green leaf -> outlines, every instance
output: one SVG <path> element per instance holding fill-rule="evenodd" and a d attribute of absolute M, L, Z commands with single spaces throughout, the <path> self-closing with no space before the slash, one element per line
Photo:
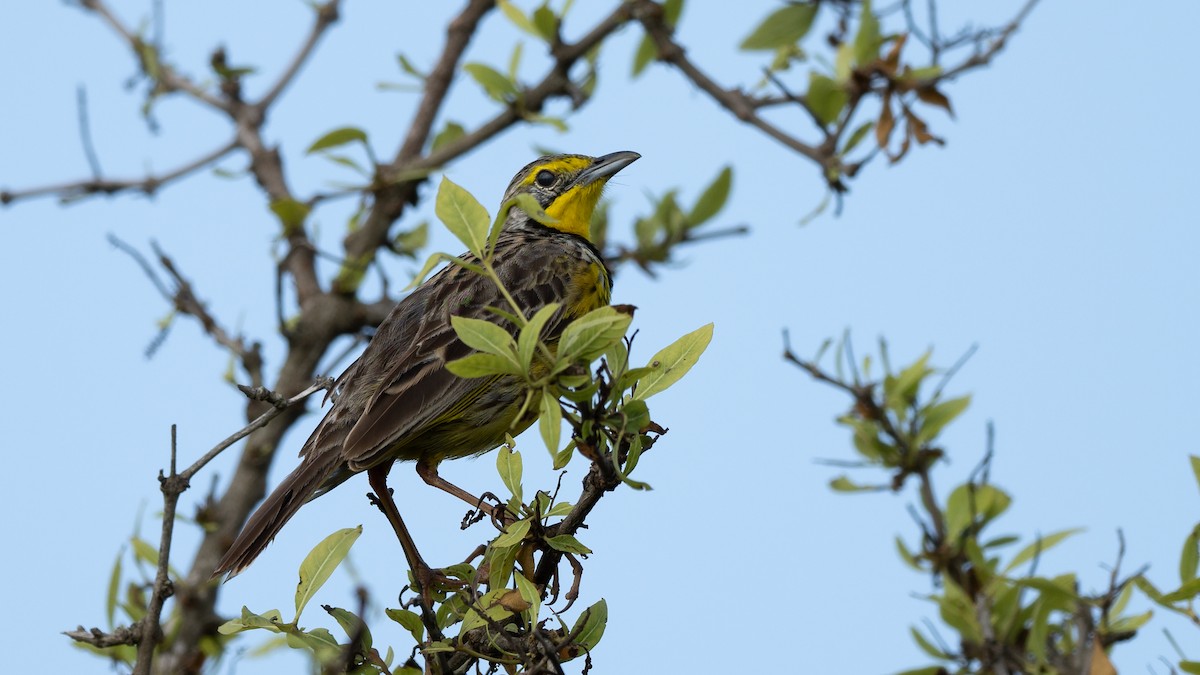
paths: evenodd
<path fill-rule="evenodd" d="M 1067 538 L 1083 531 L 1083 528 L 1072 528 L 1041 537 L 1017 553 L 1004 569 L 1004 573 L 1007 574 L 1021 565 L 1060 543 Z"/>
<path fill-rule="evenodd" d="M 905 563 L 915 570 L 920 571 L 922 570 L 920 563 L 913 553 L 908 550 L 904 542 L 900 536 L 896 534 L 894 541 L 898 553 Z"/>
<path fill-rule="evenodd" d="M 123 551 L 119 551 L 115 560 L 110 577 L 106 595 L 106 611 L 107 623 L 110 628 L 113 627 L 121 579 Z"/>
<path fill-rule="evenodd" d="M 713 182 L 703 192 L 687 217 L 689 227 L 694 227 L 708 221 L 722 209 L 726 202 L 730 191 L 732 176 L 731 167 L 725 166 Z"/>
<path fill-rule="evenodd" d="M 1197 566 L 1200 561 L 1200 524 L 1197 524 L 1185 540 L 1180 558 L 1179 571 L 1181 583 L 1185 584 L 1197 578 Z"/>
<path fill-rule="evenodd" d="M 289 198 L 271 201 L 269 208 L 281 222 L 285 236 L 297 232 L 303 225 L 311 209 L 307 204 Z"/>
<path fill-rule="evenodd" d="M 518 93 L 515 83 L 506 76 L 488 65 L 481 63 L 468 63 L 462 67 L 484 90 L 487 95 L 497 101 L 507 103 L 515 99 Z"/>
<path fill-rule="evenodd" d="M 607 604 L 605 600 L 601 599 L 582 613 L 576 621 L 571 632 L 574 637 L 575 642 L 590 651 L 598 644 L 605 631 L 608 615 Z"/>
<path fill-rule="evenodd" d="M 498 355 L 510 359 L 516 364 L 516 343 L 512 336 L 504 329 L 496 324 L 486 320 L 460 316 L 451 316 L 451 324 L 459 338 L 467 345 L 481 352 Z"/>
<path fill-rule="evenodd" d="M 487 549 L 486 559 L 489 564 L 489 588 L 494 589 L 506 587 L 515 567 L 515 562 L 521 548 L 517 546 L 497 547 L 493 545 Z"/>
<path fill-rule="evenodd" d="M 476 256 L 482 257 L 491 219 L 487 211 L 469 192 L 446 177 L 443 177 L 435 201 L 435 213 L 451 232 Z"/>
<path fill-rule="evenodd" d="M 143 561 L 153 567 L 157 567 L 159 559 L 158 550 L 139 537 L 131 537 L 131 543 L 134 551 L 135 559 Z"/>
<path fill-rule="evenodd" d="M 584 545 L 575 537 L 567 534 L 545 538 L 545 542 L 553 549 L 566 553 L 585 555 L 591 554 L 592 550 Z"/>
<path fill-rule="evenodd" d="M 558 452 L 561 439 L 562 412 L 560 404 L 556 396 L 543 389 L 540 402 L 539 431 L 548 450 L 552 455 Z"/>
<path fill-rule="evenodd" d="M 665 0 L 662 5 L 663 7 L 663 17 L 664 21 L 667 25 L 672 27 L 676 26 L 681 15 L 683 7 L 683 0 Z"/>
<path fill-rule="evenodd" d="M 409 284 L 402 290 L 407 291 L 411 290 L 419 285 L 432 270 L 440 263 L 458 259 L 448 254 L 441 252 L 437 252 L 430 255 L 426 260 L 422 267 Z"/>
<path fill-rule="evenodd" d="M 925 653 L 934 658 L 946 660 L 950 659 L 951 657 L 934 645 L 914 626 L 910 626 L 910 632 L 916 643 Z"/>
<path fill-rule="evenodd" d="M 423 80 L 426 78 L 426 74 L 417 69 L 407 57 L 402 53 L 397 53 L 397 60 L 402 71 L 418 79 Z"/>
<path fill-rule="evenodd" d="M 861 9 L 859 30 L 854 39 L 854 50 L 856 62 L 861 65 L 871 63 L 876 59 L 882 40 L 879 21 L 873 12 L 871 6 L 871 0 L 863 0 Z"/>
<path fill-rule="evenodd" d="M 933 370 L 927 366 L 931 353 L 927 351 L 915 362 L 895 376 L 886 376 L 884 383 L 884 389 L 887 400 L 886 404 L 889 409 L 896 410 L 905 406 L 908 402 L 914 399 L 921 383 Z"/>
<path fill-rule="evenodd" d="M 313 142 L 306 151 L 306 155 L 353 142 L 359 142 L 366 145 L 368 138 L 367 133 L 356 127 L 342 127 L 330 131 Z"/>
<path fill-rule="evenodd" d="M 444 128 L 438 133 L 434 137 L 431 144 L 431 151 L 435 152 L 441 148 L 447 146 L 460 138 L 466 134 L 465 128 L 460 124 L 456 122 L 448 120 Z"/>
<path fill-rule="evenodd" d="M 520 453 L 507 446 L 502 446 L 497 453 L 497 470 L 504 484 L 511 494 L 516 497 L 518 501 L 522 501 L 522 479 L 523 463 Z"/>
<path fill-rule="evenodd" d="M 530 605 L 530 624 L 536 624 L 540 613 L 541 601 L 541 595 L 536 585 L 522 574 L 519 574 L 515 576 L 517 588 L 522 599 Z"/>
<path fill-rule="evenodd" d="M 218 627 L 218 632 L 223 635 L 235 634 L 246 630 L 262 628 L 275 632 L 281 632 L 281 616 L 279 610 L 270 610 L 262 615 L 251 612 L 247 607 L 243 606 L 240 617 L 231 619 Z"/>
<path fill-rule="evenodd" d="M 564 330 L 560 339 L 557 351 L 559 364 L 569 365 L 577 361 L 589 362 L 600 356 L 614 343 L 623 337 L 632 319 L 630 315 L 620 312 L 610 306 L 604 306 L 596 309 L 570 323 Z"/>
<path fill-rule="evenodd" d="M 657 47 L 649 34 L 644 34 L 635 52 L 633 60 L 631 76 L 635 78 L 639 76 L 644 70 L 658 55 Z"/>
<path fill-rule="evenodd" d="M 1195 675 L 1200 675 L 1200 661 L 1191 661 L 1181 660 L 1178 665 L 1183 672 Z"/>
<path fill-rule="evenodd" d="M 1114 633 L 1130 632 L 1137 631 L 1149 621 L 1153 616 L 1153 610 L 1149 610 L 1143 613 L 1119 618 L 1111 622 L 1108 631 Z"/>
<path fill-rule="evenodd" d="M 386 615 L 410 632 L 418 644 L 423 643 L 424 633 L 424 626 L 420 617 L 414 612 L 403 609 L 385 609 Z"/>
<path fill-rule="evenodd" d="M 548 42 L 553 41 L 557 33 L 557 28 L 558 18 L 550 7 L 544 2 L 533 13 L 532 20 L 541 38 Z M 564 6 L 563 12 L 565 16 L 566 8 Z"/>
<path fill-rule="evenodd" d="M 810 72 L 810 79 L 809 88 L 804 97 L 809 107 L 823 124 L 830 125 L 838 119 L 847 101 L 847 95 L 844 89 L 832 79 L 824 75 L 814 72 Z"/>
<path fill-rule="evenodd" d="M 634 398 L 644 400 L 668 388 L 686 374 L 695 364 L 710 342 L 713 334 L 713 324 L 710 323 L 683 336 L 653 356 L 647 367 L 653 368 L 654 372 L 641 379 Z"/>
<path fill-rule="evenodd" d="M 518 545 L 523 540 L 530 530 L 531 522 L 529 519 L 523 519 L 509 525 L 506 529 L 506 531 L 494 539 L 491 544 L 494 547 L 499 548 Z"/>
<path fill-rule="evenodd" d="M 523 368 L 527 371 L 531 365 L 534 353 L 544 327 L 560 306 L 558 303 L 549 303 L 538 310 L 521 330 L 518 339 L 518 359 Z"/>
<path fill-rule="evenodd" d="M 509 0 L 497 0 L 497 4 L 508 19 L 519 29 L 531 35 L 540 39 L 543 37 L 532 21 L 518 8 L 512 4 Z"/>
<path fill-rule="evenodd" d="M 897 673 L 896 675 L 937 675 L 946 672 L 945 669 L 939 666 L 928 666 L 928 667 L 912 669 Z"/>
<path fill-rule="evenodd" d="M 956 488 L 951 494 L 947 502 L 946 513 L 947 535 L 951 540 L 956 539 L 975 521 L 985 524 L 1005 511 L 1011 503 L 1011 499 L 1005 492 L 991 485 L 979 485 L 963 484 Z"/>
<path fill-rule="evenodd" d="M 460 378 L 472 378 L 493 376 L 503 374 L 520 375 L 523 371 L 511 358 L 493 354 L 475 353 L 447 363 L 445 368 Z"/>
<path fill-rule="evenodd" d="M 854 492 L 877 491 L 884 489 L 880 486 L 862 485 L 854 483 L 847 476 L 843 475 L 831 480 L 829 484 L 830 488 L 839 492 Z"/>
<path fill-rule="evenodd" d="M 874 128 L 874 121 L 867 121 L 858 126 L 850 135 L 847 141 L 843 147 L 840 154 L 844 156 L 851 152 L 866 136 Z"/>
<path fill-rule="evenodd" d="M 558 222 L 558 220 L 546 213 L 539 202 L 531 195 L 527 193 L 520 193 L 513 198 L 510 203 L 513 208 L 518 208 L 527 214 L 535 221 L 544 225 L 552 225 Z"/>
<path fill-rule="evenodd" d="M 739 46 L 744 50 L 774 50 L 778 48 L 793 45 L 806 35 L 811 27 L 817 11 L 817 4 L 796 4 L 788 5 L 769 14 Z"/>
<path fill-rule="evenodd" d="M 342 608 L 324 605 L 323 609 L 332 616 L 350 639 L 354 639 L 356 631 L 362 629 L 362 647 L 363 653 L 369 653 L 373 644 L 373 638 L 367 625 L 354 613 Z"/>
<path fill-rule="evenodd" d="M 1162 599 L 1165 603 L 1172 604 L 1182 601 L 1190 601 L 1200 594 L 1200 578 L 1195 578 L 1183 584 L 1177 589 L 1162 596 Z"/>
<path fill-rule="evenodd" d="M 501 598 L 512 591 L 506 588 L 492 590 L 480 597 L 477 603 L 470 606 L 460 628 L 460 635 L 474 629 L 490 625 L 488 620 L 500 622 L 513 615 L 512 611 L 507 608 L 500 602 Z"/>
<path fill-rule="evenodd" d="M 923 421 L 913 442 L 918 446 L 934 440 L 943 428 L 963 412 L 969 405 L 971 397 L 968 395 L 928 406 L 925 408 Z"/>
<path fill-rule="evenodd" d="M 295 596 L 296 615 L 292 623 L 296 623 L 299 619 L 303 609 L 345 557 L 362 532 L 362 525 L 352 528 L 341 529 L 328 536 L 309 552 L 299 568 L 299 580 Z"/>

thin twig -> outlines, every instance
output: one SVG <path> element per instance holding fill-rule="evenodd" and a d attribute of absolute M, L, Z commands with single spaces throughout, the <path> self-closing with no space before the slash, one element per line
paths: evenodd
<path fill-rule="evenodd" d="M 316 7 L 316 19 L 305 40 L 279 77 L 267 92 L 254 106 L 263 111 L 271 106 L 278 97 L 295 78 L 301 68 L 308 59 L 317 44 L 328 28 L 338 21 L 340 14 L 339 0 L 331 0 Z"/>
<path fill-rule="evenodd" d="M 205 167 L 227 155 L 239 146 L 235 139 L 208 152 L 169 171 L 156 175 L 152 174 L 136 179 L 107 179 L 98 177 L 19 190 L 0 190 L 0 205 L 6 205 L 15 201 L 51 195 L 58 196 L 63 202 L 74 201 L 85 197 L 99 194 L 110 195 L 123 192 L 134 191 L 152 195 L 161 187 Z"/>
<path fill-rule="evenodd" d="M 87 94 L 86 89 L 82 84 L 76 88 L 79 129 L 81 141 L 86 159 L 94 180 L 99 180 L 103 173 L 93 144 L 89 121 Z"/>

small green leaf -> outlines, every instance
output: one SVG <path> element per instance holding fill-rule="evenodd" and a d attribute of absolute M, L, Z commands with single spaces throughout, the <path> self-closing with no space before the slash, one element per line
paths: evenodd
<path fill-rule="evenodd" d="M 477 353 L 446 363 L 446 368 L 456 376 L 467 379 L 493 376 L 502 374 L 519 375 L 523 373 L 522 369 L 510 358 L 493 354 Z"/>
<path fill-rule="evenodd" d="M 934 658 L 946 660 L 952 658 L 939 648 L 933 645 L 915 626 L 910 626 L 910 632 L 916 643 L 925 653 Z"/>
<path fill-rule="evenodd" d="M 468 63 L 462 67 L 484 90 L 487 95 L 497 101 L 507 103 L 517 98 L 518 91 L 515 83 L 506 76 L 488 65 L 481 63 Z"/>
<path fill-rule="evenodd" d="M 633 60 L 631 76 L 635 78 L 639 76 L 644 70 L 658 55 L 657 47 L 649 34 L 644 34 L 635 52 Z"/>
<path fill-rule="evenodd" d="M 598 644 L 605 631 L 608 615 L 607 604 L 605 600 L 601 599 L 582 613 L 573 626 L 571 633 L 574 637 L 575 642 L 590 651 Z"/>
<path fill-rule="evenodd" d="M 531 317 L 526 325 L 522 328 L 518 338 L 518 359 L 523 368 L 528 370 L 531 365 L 533 356 L 545 325 L 561 306 L 557 303 L 550 303 L 540 309 Z"/>
<path fill-rule="evenodd" d="M 527 193 L 520 193 L 511 200 L 511 206 L 519 209 L 527 214 L 535 221 L 544 225 L 552 225 L 558 222 L 558 220 L 546 213 L 539 202 L 531 195 Z"/>
<path fill-rule="evenodd" d="M 1189 456 L 1191 466 L 1196 480 L 1199 487 L 1200 485 L 1200 457 L 1193 455 Z"/>
<path fill-rule="evenodd" d="M 553 454 L 558 452 L 561 439 L 562 409 L 557 397 L 543 389 L 540 403 L 539 426 L 539 431 L 548 450 Z"/>
<path fill-rule="evenodd" d="M 454 142 L 466 134 L 465 128 L 460 124 L 456 122 L 448 120 L 444 128 L 436 134 L 431 143 L 431 151 L 434 152 Z"/>
<path fill-rule="evenodd" d="M 1182 601 L 1191 601 L 1198 595 L 1200 595 L 1200 578 L 1195 578 L 1183 584 L 1177 589 L 1162 596 L 1162 599 L 1165 603 L 1172 604 Z"/>
<path fill-rule="evenodd" d="M 832 79 L 827 76 L 811 71 L 809 88 L 804 97 L 809 107 L 823 124 L 830 125 L 838 119 L 847 101 L 846 91 Z"/>
<path fill-rule="evenodd" d="M 874 61 L 878 55 L 882 40 L 879 21 L 873 12 L 871 6 L 871 0 L 862 0 L 859 29 L 854 40 L 854 46 L 856 62 L 860 65 L 865 65 Z"/>
<path fill-rule="evenodd" d="M 281 222 L 285 236 L 291 235 L 301 229 L 311 209 L 307 204 L 289 198 L 275 200 L 270 203 L 270 209 Z"/>
<path fill-rule="evenodd" d="M 963 412 L 969 405 L 971 398 L 970 395 L 952 399 L 926 407 L 922 424 L 914 440 L 915 445 L 921 445 L 934 440 L 943 428 Z"/>
<path fill-rule="evenodd" d="M 791 4 L 777 10 L 768 15 L 740 45 L 741 50 L 774 50 L 778 48 L 793 45 L 806 35 L 812 25 L 817 9 L 817 3 L 811 4 Z"/>
<path fill-rule="evenodd" d="M 731 188 L 732 168 L 726 165 L 721 171 L 713 182 L 703 192 L 689 214 L 687 219 L 689 227 L 694 227 L 708 221 L 722 209 L 726 202 Z"/>
<path fill-rule="evenodd" d="M 686 374 L 695 364 L 710 342 L 713 334 L 713 324 L 710 323 L 683 336 L 653 356 L 647 367 L 655 369 L 652 373 L 639 380 L 635 398 L 644 400 L 668 388 Z"/>
<path fill-rule="evenodd" d="M 1074 527 L 1069 530 L 1064 530 L 1040 537 L 1034 542 L 1018 552 L 1003 570 L 1006 574 L 1032 560 L 1034 556 L 1041 555 L 1062 542 L 1062 540 L 1084 531 L 1083 527 Z"/>
<path fill-rule="evenodd" d="M 420 617 L 414 612 L 403 609 L 385 609 L 386 615 L 410 632 L 418 644 L 424 641 L 424 626 Z"/>
<path fill-rule="evenodd" d="M 1119 618 L 1112 622 L 1108 628 L 1109 632 L 1116 633 L 1131 632 L 1136 631 L 1146 624 L 1153 616 L 1153 610 L 1149 610 L 1143 613 Z"/>
<path fill-rule="evenodd" d="M 515 577 L 517 588 L 522 599 L 530 605 L 530 624 L 536 624 L 540 613 L 541 601 L 541 595 L 536 585 L 522 574 L 517 574 Z"/>
<path fill-rule="evenodd" d="M 536 28 L 532 21 L 518 8 L 512 4 L 509 0 L 497 0 L 497 4 L 500 8 L 505 16 L 519 29 L 535 37 L 542 38 L 540 31 Z"/>
<path fill-rule="evenodd" d="M 844 156 L 851 152 L 866 136 L 874 128 L 874 121 L 867 121 L 858 126 L 850 135 L 847 141 L 843 147 L 840 154 Z"/>
<path fill-rule="evenodd" d="M 353 127 L 342 127 L 331 131 L 322 136 L 311 144 L 305 154 L 311 154 L 315 152 L 347 144 L 353 142 L 359 142 L 365 145 L 368 139 L 367 135 L 363 130 Z"/>
<path fill-rule="evenodd" d="M 575 537 L 567 534 L 545 538 L 545 542 L 553 549 L 566 553 L 585 555 L 591 554 L 592 550 L 584 545 Z"/>
<path fill-rule="evenodd" d="M 506 531 L 494 539 L 491 544 L 494 547 L 499 548 L 518 545 L 523 540 L 530 530 L 531 522 L 529 519 L 523 519 L 509 525 L 506 529 Z"/>
<path fill-rule="evenodd" d="M 558 357 L 560 364 L 569 365 L 577 361 L 590 361 L 600 356 L 613 344 L 623 337 L 632 319 L 630 315 L 621 312 L 610 306 L 602 306 L 573 321 L 564 329 L 558 345 Z"/>
<path fill-rule="evenodd" d="M 1197 567 L 1200 562 L 1200 523 L 1194 527 L 1185 540 L 1180 558 L 1179 569 L 1181 583 L 1185 584 L 1197 578 Z"/>
<path fill-rule="evenodd" d="M 523 463 L 520 453 L 507 446 L 502 446 L 497 453 L 497 470 L 504 484 L 511 494 L 516 497 L 518 501 L 522 501 L 522 477 Z"/>
<path fill-rule="evenodd" d="M 1200 675 L 1200 661 L 1193 661 L 1181 660 L 1178 665 L 1183 672 L 1193 675 Z"/>
<path fill-rule="evenodd" d="M 460 340 L 470 347 L 484 353 L 493 354 L 511 359 L 515 364 L 517 345 L 512 336 L 504 329 L 496 324 L 486 320 L 460 316 L 451 316 L 451 324 Z"/>
<path fill-rule="evenodd" d="M 1011 498 L 1003 491 L 991 485 L 980 485 L 962 484 L 953 491 L 947 501 L 946 514 L 947 536 L 956 540 L 973 522 L 977 522 L 982 526 L 1005 511 L 1011 503 Z"/>
<path fill-rule="evenodd" d="M 123 551 L 119 551 L 114 563 L 110 577 L 106 597 L 106 614 L 108 626 L 113 627 L 121 579 Z"/>
<path fill-rule="evenodd" d="M 158 550 L 139 537 L 131 537 L 131 542 L 136 560 L 142 560 L 153 567 L 157 567 L 159 558 Z"/>
<path fill-rule="evenodd" d="M 489 625 L 489 620 L 498 622 L 503 621 L 514 614 L 500 602 L 501 598 L 512 591 L 506 588 L 492 590 L 482 596 L 476 604 L 470 606 L 463 620 L 460 630 L 461 635 L 471 630 Z"/>
<path fill-rule="evenodd" d="M 855 492 L 878 491 L 883 489 L 879 486 L 861 485 L 853 482 L 847 476 L 843 475 L 831 480 L 829 484 L 830 488 L 839 492 Z"/>
<path fill-rule="evenodd" d="M 451 232 L 476 256 L 482 257 L 491 219 L 486 209 L 467 191 L 447 178 L 443 176 L 435 201 L 435 213 Z"/>
<path fill-rule="evenodd" d="M 348 638 L 353 639 L 361 626 L 362 634 L 362 647 L 363 653 L 369 653 L 373 644 L 373 639 L 369 629 L 363 621 L 356 614 L 345 609 L 323 604 L 322 608 L 334 618 L 346 634 Z"/>
<path fill-rule="evenodd" d="M 506 587 L 515 567 L 515 562 L 521 548 L 517 546 L 497 547 L 493 545 L 487 549 L 486 559 L 489 564 L 489 588 L 494 589 Z"/>
<path fill-rule="evenodd" d="M 309 552 L 299 568 L 299 578 L 295 598 L 296 615 L 292 623 L 296 623 L 306 605 L 339 565 L 362 532 L 362 525 L 352 528 L 341 529 L 328 536 Z"/>
<path fill-rule="evenodd" d="M 683 0 L 665 0 L 662 5 L 663 7 L 663 17 L 664 21 L 667 25 L 672 27 L 676 26 L 681 15 L 683 7 Z"/>
<path fill-rule="evenodd" d="M 532 20 L 541 38 L 548 42 L 553 41 L 557 33 L 558 18 L 545 2 L 534 11 L 532 16 Z M 566 8 L 564 6 L 563 12 L 565 16 Z"/>

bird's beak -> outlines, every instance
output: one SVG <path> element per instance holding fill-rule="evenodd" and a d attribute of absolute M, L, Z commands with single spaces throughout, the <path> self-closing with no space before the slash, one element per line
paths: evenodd
<path fill-rule="evenodd" d="M 620 151 L 597 157 L 592 165 L 581 172 L 576 178 L 575 185 L 580 187 L 599 182 L 603 182 L 642 156 L 638 153 L 630 151 Z"/>

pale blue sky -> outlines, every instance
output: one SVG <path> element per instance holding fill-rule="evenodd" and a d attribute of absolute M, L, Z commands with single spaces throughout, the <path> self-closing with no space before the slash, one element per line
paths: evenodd
<path fill-rule="evenodd" d="M 814 168 L 731 118 L 663 65 L 630 82 L 626 74 L 640 32 L 630 27 L 605 47 L 600 94 L 562 135 L 543 127 L 513 131 L 447 170 L 490 208 L 535 145 L 596 154 L 629 148 L 644 155 L 610 187 L 614 232 L 647 209 L 644 195 L 680 186 L 687 201 L 727 163 L 735 165 L 734 193 L 716 225 L 749 223 L 751 237 L 692 248 L 656 282 L 629 268 L 619 275 L 614 301 L 636 303 L 641 357 L 703 323 L 716 322 L 714 342 L 692 374 L 651 408 L 670 432 L 638 468 L 652 493 L 622 492 L 605 500 L 581 537 L 591 548 L 581 603 L 607 597 L 611 619 L 594 672 L 708 672 L 727 662 L 777 669 L 783 657 L 803 672 L 882 673 L 925 664 L 906 628 L 937 612 L 917 595 L 930 591 L 928 579 L 905 569 L 893 550 L 893 535 L 915 538 L 904 495 L 842 496 L 825 487 L 836 471 L 813 460 L 852 457 L 848 435 L 832 422 L 847 402 L 779 359 L 783 327 L 803 354 L 849 327 L 863 352 L 885 334 L 895 361 L 909 361 L 932 344 L 937 364 L 948 365 L 976 342 L 980 349 L 950 389 L 975 394 L 973 406 L 944 437 L 953 462 L 937 475 L 943 492 L 964 478 L 981 454 L 988 419 L 997 425 L 994 481 L 1016 497 L 999 530 L 1024 536 L 1082 525 L 1088 530 L 1044 557 L 1042 572 L 1077 570 L 1086 591 L 1105 585 L 1120 526 L 1128 537 L 1127 570 L 1147 563 L 1160 587 L 1174 583 L 1180 545 L 1197 518 L 1197 489 L 1186 462 L 1196 443 L 1200 276 L 1196 271 L 1197 97 L 1190 49 L 1200 6 L 1189 2 L 1107 3 L 1108 9 L 1046 0 L 993 68 L 949 88 L 958 119 L 929 115 L 946 148 L 920 148 L 898 167 L 872 164 L 854 184 L 842 217 L 796 223 L 822 196 Z M 104 591 L 113 559 L 144 508 L 143 534 L 156 539 L 157 472 L 167 461 L 169 424 L 178 423 L 182 461 L 190 461 L 239 425 L 243 402 L 220 380 L 228 362 L 189 321 L 180 322 L 152 361 L 142 356 L 167 308 L 132 262 L 105 243 L 110 231 L 140 247 L 157 239 L 224 322 L 264 339 L 269 368 L 283 352 L 272 332 L 272 219 L 255 187 L 204 172 L 149 199 L 125 196 L 62 207 L 46 199 L 0 210 L 0 244 L 10 260 L 0 268 L 0 352 L 10 357 L 0 412 L 10 477 L 0 499 L 10 551 L 0 566 L 10 584 L 4 633 L 64 672 L 103 672 L 107 666 L 71 648 L 60 630 L 103 624 Z M 121 88 L 134 68 L 127 52 L 95 18 L 59 2 L 0 4 L 0 51 L 7 79 L 0 105 L 0 186 L 17 188 L 86 175 L 76 127 L 75 86 L 86 83 L 96 148 L 105 171 L 117 177 L 170 167 L 224 140 L 226 123 L 180 98 L 159 105 L 160 135 L 150 136 L 137 116 L 140 97 Z M 393 154 L 411 111 L 412 95 L 375 90 L 376 81 L 401 79 L 393 56 L 401 50 L 422 67 L 430 62 L 452 3 L 423 3 L 419 21 L 408 5 L 350 2 L 307 70 L 276 108 L 268 126 L 301 195 L 349 175 L 302 151 L 327 129 L 352 123 L 367 129 L 380 156 Z M 303 510 L 259 562 L 225 589 L 221 609 L 290 607 L 298 562 L 315 542 L 336 528 L 365 524 L 353 561 L 385 604 L 404 561 L 380 515 L 366 506 L 359 480 Z M 252 92 L 271 80 L 310 22 L 301 2 L 166 4 L 170 57 L 189 72 L 202 72 L 212 46 L 226 44 L 232 63 L 259 65 Z M 680 32 L 695 59 L 725 83 L 756 82 L 760 60 L 732 49 L 772 4 L 691 1 Z M 428 560 L 458 559 L 483 535 L 457 532 L 461 504 L 428 490 L 405 465 L 392 473 L 398 499 Z M 1158 615 L 1139 640 L 1114 652 L 1122 672 L 1167 672 L 1158 657 L 1175 658 L 1161 630 L 1168 626 L 1191 658 L 1200 658 L 1200 637 L 1194 627 Z M 515 30 L 497 12 L 467 58 L 505 63 Z M 476 492 L 499 485 L 491 457 L 446 466 L 444 474 Z M 469 81 L 458 82 L 448 116 L 469 125 L 492 113 Z M 552 485 L 549 459 L 533 437 L 523 441 L 528 487 Z M 987 23 L 1008 16 L 1016 2 L 942 8 L 948 24 L 962 11 Z M 230 453 L 197 480 L 180 507 L 185 515 L 234 461 Z M 335 248 L 349 204 L 317 213 L 325 247 Z M 294 465 L 294 454 L 316 418 L 299 423 L 272 472 L 275 482 Z M 242 659 L 238 674 L 277 672 L 300 662 L 286 651 L 275 660 Z M 339 572 L 316 601 L 350 606 L 353 581 Z M 373 614 L 376 644 L 404 644 L 400 628 Z M 187 566 L 196 537 L 184 527 L 174 553 L 176 566 Z M 118 2 L 124 20 L 136 23 L 148 2 Z M 526 44 L 526 79 L 540 73 L 534 44 Z M 415 266 L 389 259 L 392 280 L 402 282 Z M 579 3 L 576 27 L 608 3 Z M 401 225 L 432 217 L 427 203 Z M 440 232 L 437 248 L 459 248 Z"/>

